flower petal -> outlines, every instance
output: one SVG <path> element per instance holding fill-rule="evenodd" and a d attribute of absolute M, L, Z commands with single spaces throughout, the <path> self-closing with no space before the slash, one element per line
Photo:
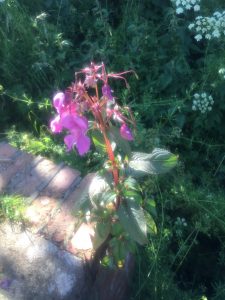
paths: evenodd
<path fill-rule="evenodd" d="M 109 100 L 113 100 L 113 96 L 112 95 L 110 86 L 108 84 L 104 84 L 102 88 L 102 92 L 103 96 L 107 97 Z"/>
<path fill-rule="evenodd" d="M 80 135 L 77 141 L 77 144 L 76 145 L 79 155 L 81 155 L 81 156 L 88 152 L 90 148 L 90 138 L 85 135 Z"/>
<path fill-rule="evenodd" d="M 60 92 L 56 94 L 53 99 L 53 105 L 58 113 L 60 114 L 64 105 L 65 97 L 64 93 L 62 92 Z"/>
<path fill-rule="evenodd" d="M 77 140 L 75 135 L 71 134 L 67 135 L 64 137 L 64 143 L 66 144 L 68 152 L 69 150 L 70 152 L 73 148 L 74 144 L 76 144 Z"/>
<path fill-rule="evenodd" d="M 62 126 L 60 117 L 59 115 L 55 117 L 50 123 L 50 127 L 52 132 L 55 133 L 60 133 L 62 130 Z"/>
<path fill-rule="evenodd" d="M 121 127 L 120 129 L 120 133 L 123 138 L 127 140 L 132 141 L 134 139 L 130 128 L 124 123 Z"/>

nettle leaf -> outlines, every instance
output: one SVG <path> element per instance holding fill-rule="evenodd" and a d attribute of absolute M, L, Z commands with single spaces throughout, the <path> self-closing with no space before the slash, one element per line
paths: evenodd
<path fill-rule="evenodd" d="M 89 196 L 91 201 L 94 201 L 101 197 L 103 193 L 104 193 L 110 190 L 110 187 L 106 180 L 102 177 L 100 175 L 96 174 L 96 175 L 93 179 L 89 187 Z"/>
<path fill-rule="evenodd" d="M 142 245 L 146 243 L 147 243 L 147 226 L 145 218 L 143 209 L 136 202 L 132 200 L 127 200 L 129 201 L 123 201 L 120 206 L 117 212 L 119 217 L 119 219 L 122 225 L 131 238 L 137 242 Z"/>
<path fill-rule="evenodd" d="M 131 160 L 129 163 L 128 172 L 130 174 L 135 177 L 139 177 L 143 176 L 147 174 L 161 174 L 165 173 L 169 171 L 174 167 L 176 166 L 178 157 L 167 150 L 157 148 L 156 147 L 151 154 L 136 152 L 137 153 L 132 153 Z"/>
<path fill-rule="evenodd" d="M 124 182 L 124 186 L 126 189 L 137 190 L 138 190 L 138 185 L 137 181 L 133 178 L 131 177 L 127 177 L 129 178 L 126 178 Z"/>
<path fill-rule="evenodd" d="M 119 128 L 115 127 L 116 126 L 111 126 L 108 132 L 109 132 L 109 136 L 110 140 L 116 144 L 116 146 L 120 148 L 124 153 L 125 154 L 129 156 L 131 155 L 131 148 L 129 142 L 121 137 L 120 133 Z"/>

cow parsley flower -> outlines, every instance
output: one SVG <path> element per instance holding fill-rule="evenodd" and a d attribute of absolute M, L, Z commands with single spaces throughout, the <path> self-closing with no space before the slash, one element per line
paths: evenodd
<path fill-rule="evenodd" d="M 171 0 L 176 10 L 177 15 L 178 14 L 181 14 L 185 12 L 185 10 L 189 10 L 193 9 L 196 12 L 200 10 L 200 1 L 202 0 Z"/>
<path fill-rule="evenodd" d="M 192 109 L 193 111 L 197 111 L 198 110 L 203 114 L 207 112 L 212 110 L 212 106 L 214 103 L 213 97 L 205 92 L 202 93 L 198 93 L 194 94 L 193 98 Z"/>
<path fill-rule="evenodd" d="M 203 38 L 210 40 L 214 38 L 221 38 L 219 37 L 225 36 L 225 11 L 221 12 L 216 11 L 211 17 L 207 17 L 199 16 L 196 17 L 194 23 L 189 24 L 188 28 L 196 33 L 195 38 L 198 42 L 199 41 Z"/>

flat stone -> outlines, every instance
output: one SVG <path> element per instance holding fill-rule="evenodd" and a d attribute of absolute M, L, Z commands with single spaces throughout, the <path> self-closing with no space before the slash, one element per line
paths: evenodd
<path fill-rule="evenodd" d="M 80 176 L 80 172 L 72 169 L 67 166 L 64 167 L 64 168 L 60 170 L 49 184 L 42 192 L 43 195 L 51 197 L 54 197 L 58 199 L 64 197 L 64 195 L 68 190 L 74 181 Z"/>
<path fill-rule="evenodd" d="M 25 217 L 32 226 L 32 231 L 37 233 L 45 224 L 49 222 L 52 217 L 52 212 L 58 209 L 59 205 L 58 200 L 52 197 L 40 196 L 32 202 L 32 204 L 26 208 L 26 210 L 24 214 Z"/>
<path fill-rule="evenodd" d="M 0 145 L 0 160 L 9 159 L 15 154 L 18 150 L 7 143 L 5 142 L 1 142 Z"/>
<path fill-rule="evenodd" d="M 7 167 L 3 168 L 2 169 L 2 165 L 4 165 L 4 162 L 0 163 L 0 192 L 1 192 L 6 189 L 7 186 L 13 178 L 20 178 L 21 176 L 21 172 L 22 174 L 25 167 L 25 170 L 27 166 L 29 166 L 34 158 L 32 155 L 26 153 L 22 153 L 21 151 L 20 155 L 17 156 L 15 160 L 13 158 L 8 164 L 7 162 Z"/>
<path fill-rule="evenodd" d="M 75 214 L 79 212 L 75 210 L 75 204 L 82 199 L 82 198 L 87 191 L 90 184 L 93 178 L 94 174 L 88 174 L 62 204 L 55 213 L 55 217 L 50 220 L 43 229 L 42 232 L 46 238 L 51 239 L 56 242 L 61 244 L 62 247 L 67 247 L 68 242 L 73 238 L 78 228 L 77 228 L 76 224 L 78 223 L 78 219 L 77 219 Z M 69 250 L 74 249 L 70 247 Z"/>
<path fill-rule="evenodd" d="M 20 194 L 24 196 L 29 197 L 35 194 L 35 198 L 49 183 L 60 170 L 62 167 L 62 165 L 57 165 L 51 161 L 47 159 L 41 158 L 43 157 L 39 157 L 34 159 L 34 161 L 29 165 L 23 168 L 23 170 L 11 178 L 10 182 L 7 188 L 8 193 Z"/>
<path fill-rule="evenodd" d="M 86 285 L 84 267 L 83 261 L 79 259 L 67 252 L 59 249 L 52 243 L 39 236 L 23 230 L 18 226 L 12 228 L 10 224 L 2 224 L 0 227 L 0 268 L 3 276 L 9 280 L 10 284 L 6 291 L 0 289 L 0 298 L 2 290 L 3 299 L 18 300 L 73 300 L 87 299 L 86 295 Z"/>

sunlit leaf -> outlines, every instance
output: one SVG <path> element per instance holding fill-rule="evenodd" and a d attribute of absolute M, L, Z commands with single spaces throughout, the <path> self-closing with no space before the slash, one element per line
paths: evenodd
<path fill-rule="evenodd" d="M 147 225 L 147 231 L 151 234 L 157 234 L 157 228 L 154 220 L 150 214 L 148 212 L 144 211 L 144 213 Z"/>
<path fill-rule="evenodd" d="M 96 175 L 91 182 L 89 188 L 88 193 L 91 201 L 95 201 L 97 198 L 102 197 L 102 194 L 110 190 L 110 188 L 108 184 L 104 178 L 97 174 Z"/>
<path fill-rule="evenodd" d="M 175 167 L 177 163 L 178 157 L 167 150 L 161 149 L 159 149 L 155 148 L 151 154 L 137 152 L 132 154 L 131 160 L 129 163 L 128 173 L 132 176 L 136 177 L 140 177 L 145 175 L 148 174 L 161 174 L 165 173 L 169 171 L 174 167 Z"/>
<path fill-rule="evenodd" d="M 142 245 L 146 243 L 147 241 L 147 226 L 143 210 L 135 201 L 130 200 L 128 201 L 124 201 L 120 206 L 117 212 L 119 217 L 119 219 L 124 228 L 129 234 L 131 238 L 137 242 Z"/>

